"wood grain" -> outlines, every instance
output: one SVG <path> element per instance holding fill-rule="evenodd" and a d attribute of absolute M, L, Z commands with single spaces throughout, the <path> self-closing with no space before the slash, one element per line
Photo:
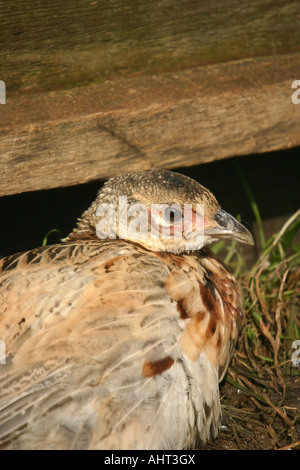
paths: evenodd
<path fill-rule="evenodd" d="M 298 1 L 270 2 L 265 1 L 243 2 L 232 0 L 219 6 L 218 2 L 163 0 L 154 4 L 141 0 L 130 2 L 116 1 L 44 1 L 30 0 L 21 3 L 13 0 L 0 9 L 0 17 L 2 32 L 0 46 L 0 78 L 6 82 L 6 105 L 0 105 L 0 195 L 73 185 L 134 170 L 155 167 L 173 168 L 192 165 L 232 156 L 266 152 L 300 145 L 300 106 L 291 104 L 292 82 L 300 77 Z"/>
<path fill-rule="evenodd" d="M 283 0 L 279 1 L 259 0 L 246 1 L 232 0 L 221 1 L 217 0 L 160 0 L 153 2 L 146 0 L 62 0 L 27 0 L 1 1 L 0 16 L 1 31 L 0 52 L 0 63 L 1 79 L 7 82 L 10 92 L 17 90 L 24 92 L 46 91 L 84 86 L 93 83 L 102 83 L 106 80 L 119 80 L 120 76 L 149 75 L 188 69 L 192 67 L 238 60 L 253 57 L 272 56 L 299 51 L 299 0 Z"/>

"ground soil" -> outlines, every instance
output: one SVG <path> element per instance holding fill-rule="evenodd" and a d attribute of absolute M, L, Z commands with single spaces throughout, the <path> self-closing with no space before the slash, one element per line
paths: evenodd
<path fill-rule="evenodd" d="M 269 406 L 263 406 L 258 408 L 253 399 L 244 392 L 238 389 L 225 381 L 220 388 L 223 416 L 223 420 L 221 429 L 217 439 L 213 442 L 209 442 L 201 447 L 201 449 L 210 450 L 255 450 L 300 449 L 300 376 L 292 376 L 286 379 L 286 392 L 284 402 L 284 407 L 288 418 L 293 424 L 289 426 L 285 420 L 273 409 Z M 282 398 L 274 392 L 271 396 L 275 403 Z"/>

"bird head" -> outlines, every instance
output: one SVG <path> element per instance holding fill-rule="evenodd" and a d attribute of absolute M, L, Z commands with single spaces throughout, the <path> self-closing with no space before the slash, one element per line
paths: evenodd
<path fill-rule="evenodd" d="M 114 177 L 107 181 L 99 192 L 96 199 L 90 207 L 83 215 L 70 237 L 75 235 L 96 234 L 101 239 L 125 239 L 133 243 L 137 243 L 151 251 L 166 251 L 174 253 L 179 253 L 192 250 L 198 250 L 216 240 L 226 238 L 253 245 L 253 238 L 249 231 L 232 216 L 222 209 L 211 192 L 194 180 L 184 175 L 165 170 L 153 169 Z"/>

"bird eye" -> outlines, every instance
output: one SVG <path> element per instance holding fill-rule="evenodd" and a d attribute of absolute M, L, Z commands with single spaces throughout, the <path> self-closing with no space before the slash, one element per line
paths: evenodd
<path fill-rule="evenodd" d="M 173 207 L 167 207 L 164 211 L 164 219 L 170 223 L 174 224 L 182 220 L 182 214 L 181 210 Z"/>

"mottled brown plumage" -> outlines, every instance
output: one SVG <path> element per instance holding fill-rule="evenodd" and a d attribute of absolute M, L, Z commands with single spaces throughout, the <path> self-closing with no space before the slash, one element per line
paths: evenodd
<path fill-rule="evenodd" d="M 232 237 L 251 244 L 251 237 L 245 228 L 222 210 L 212 194 L 193 180 L 175 173 L 158 170 L 152 170 L 111 179 L 99 193 L 96 200 L 83 215 L 73 232 L 61 244 L 40 248 L 0 260 L 0 338 L 6 346 L 6 364 L 0 364 L 0 449 L 181 449 L 188 448 L 217 435 L 220 423 L 220 406 L 218 385 L 228 366 L 237 336 L 237 324 L 242 315 L 238 285 L 229 271 L 212 254 L 206 246 L 198 246 L 192 251 L 185 250 L 186 240 L 137 237 L 129 233 L 127 239 L 121 239 L 117 222 L 116 239 L 98 239 L 99 205 L 108 203 L 115 208 L 119 222 L 117 197 L 126 196 L 129 204 L 140 203 L 145 204 L 147 220 L 153 215 L 153 225 L 162 235 L 161 227 L 180 225 L 180 221 L 167 221 L 150 204 L 191 204 L 190 218 L 193 227 L 196 204 L 203 204 L 204 245 L 220 237 Z"/>

